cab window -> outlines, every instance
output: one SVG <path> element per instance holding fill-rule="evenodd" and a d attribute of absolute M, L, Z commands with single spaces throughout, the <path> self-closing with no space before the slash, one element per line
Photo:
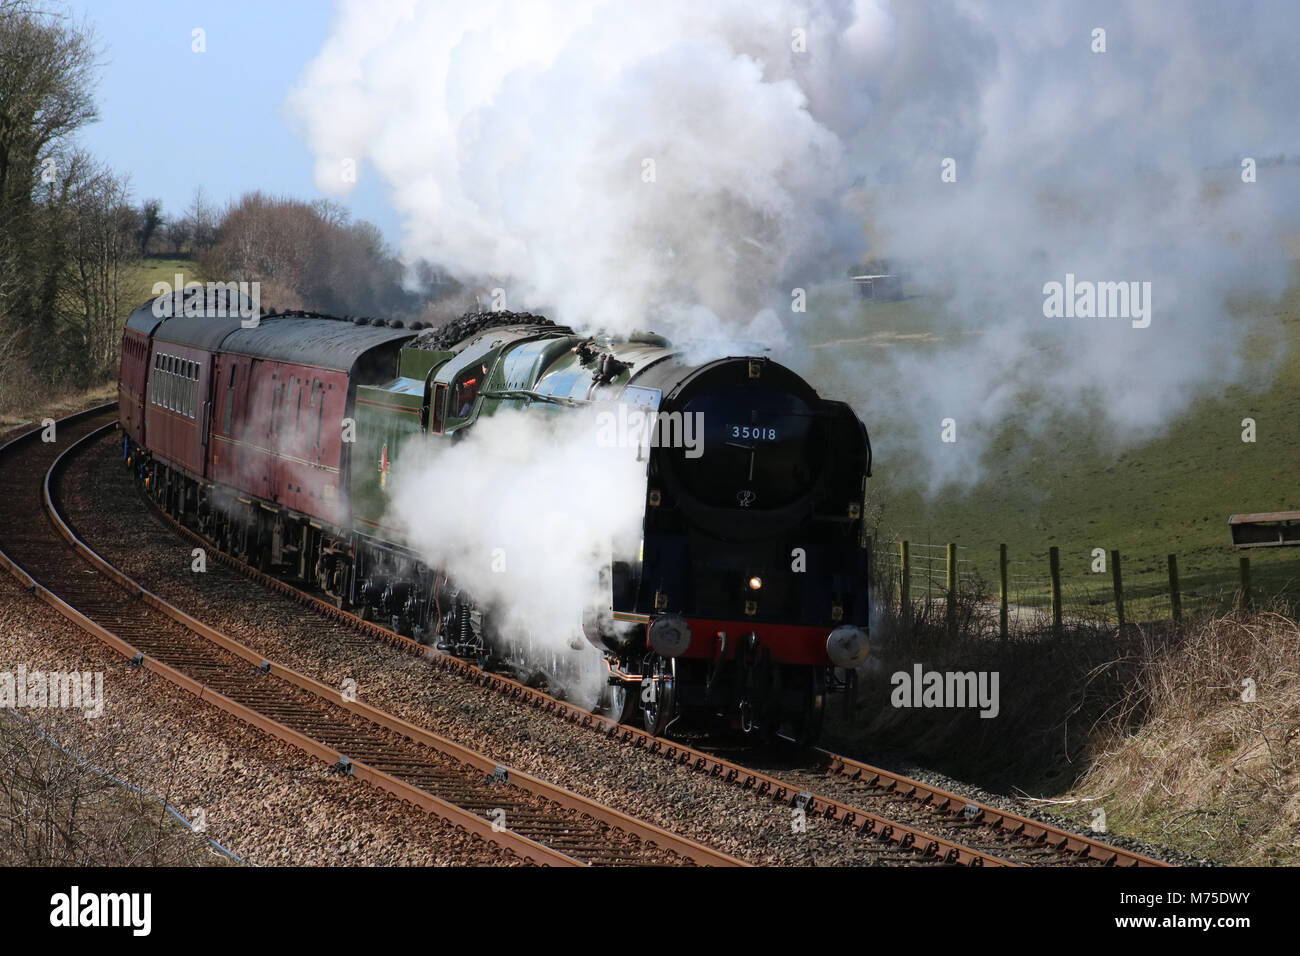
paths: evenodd
<path fill-rule="evenodd" d="M 480 364 L 471 367 L 461 373 L 452 389 L 451 401 L 448 411 L 449 417 L 461 419 L 469 417 L 487 374 L 486 365 Z"/>

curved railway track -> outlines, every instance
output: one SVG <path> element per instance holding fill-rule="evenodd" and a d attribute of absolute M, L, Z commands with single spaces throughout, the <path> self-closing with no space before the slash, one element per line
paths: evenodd
<path fill-rule="evenodd" d="M 884 769 L 818 749 L 799 752 L 810 766 L 787 780 L 728 759 L 715 752 L 656 737 L 496 673 L 487 672 L 469 662 L 446 654 L 351 614 L 272 575 L 257 570 L 223 552 L 166 513 L 155 511 L 179 533 L 206 548 L 209 556 L 249 578 L 354 629 L 425 659 L 429 664 L 581 728 L 716 778 L 782 805 L 803 809 L 808 816 L 838 823 L 848 832 L 883 841 L 941 863 L 992 866 L 1015 865 L 1006 856 L 1032 864 L 1059 864 L 1063 862 L 1095 866 L 1141 867 L 1169 865 L 1146 855 L 968 799 L 960 795 Z"/>
<path fill-rule="evenodd" d="M 115 404 L 72 415 L 56 423 L 56 442 L 44 442 L 37 427 L 0 447 L 0 494 L 7 505 L 0 513 L 0 562 L 24 587 L 136 665 L 145 667 L 215 706 L 331 765 L 531 862 L 548 865 L 745 865 L 736 859 L 527 774 L 498 765 L 482 755 L 353 699 L 303 674 L 277 664 L 199 622 L 147 590 L 102 559 L 80 539 L 59 513 L 56 475 L 73 449 L 116 427 Z"/>

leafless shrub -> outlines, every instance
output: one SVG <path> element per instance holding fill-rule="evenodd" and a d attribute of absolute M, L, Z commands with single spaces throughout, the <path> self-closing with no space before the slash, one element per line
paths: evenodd
<path fill-rule="evenodd" d="M 118 763 L 124 740 L 121 730 L 109 727 L 91 729 L 78 712 L 46 710 L 35 720 L 32 715 L 0 710 L 0 861 L 2 866 L 161 866 L 219 862 L 206 841 L 193 833 L 167 810 L 165 801 L 138 792 L 112 779 L 121 775 Z"/>

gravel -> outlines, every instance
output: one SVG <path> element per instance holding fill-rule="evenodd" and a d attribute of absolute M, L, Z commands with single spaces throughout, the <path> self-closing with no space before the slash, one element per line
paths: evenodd
<path fill-rule="evenodd" d="M 192 820 L 201 808 L 207 821 L 203 838 L 215 840 L 248 863 L 258 865 L 518 865 L 517 858 L 357 780 L 335 774 L 319 762 L 209 706 L 152 672 L 134 667 L 22 589 L 8 574 L 0 574 L 0 669 L 57 670 L 103 672 L 105 707 L 102 717 L 84 719 L 84 746 L 112 756 L 105 769 L 132 785 L 163 796 Z M 29 708 L 19 711 L 25 719 L 50 726 L 51 711 Z"/>
<path fill-rule="evenodd" d="M 920 854 L 848 833 L 839 825 L 809 818 L 805 831 L 798 831 L 792 810 L 709 777 L 523 707 L 459 677 L 437 671 L 419 659 L 360 634 L 288 598 L 259 587 L 211 559 L 204 574 L 191 572 L 192 545 L 175 534 L 135 492 L 129 474 L 117 457 L 116 436 L 111 436 L 72 464 L 62 491 L 65 513 L 88 544 L 152 591 L 269 658 L 338 688 L 351 679 L 361 700 L 480 752 L 499 763 L 532 773 L 617 809 L 758 865 L 910 865 L 927 862 Z"/>

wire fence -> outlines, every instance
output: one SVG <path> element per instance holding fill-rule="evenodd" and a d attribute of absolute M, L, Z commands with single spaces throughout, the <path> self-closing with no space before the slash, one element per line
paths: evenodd
<path fill-rule="evenodd" d="M 1182 558 L 1176 555 L 1128 557 L 1116 550 L 1094 549 L 1083 553 L 1052 547 L 1011 552 L 1006 544 L 992 551 L 924 538 L 917 540 L 901 534 L 871 541 L 871 577 L 878 598 L 902 610 L 921 603 L 948 602 L 951 594 L 997 608 L 1002 632 L 1014 623 L 1051 621 L 1057 627 L 1067 620 L 1116 625 L 1215 614 L 1267 603 L 1294 610 L 1300 606 L 1300 552 L 1287 555 L 1229 555 L 1206 549 Z M 1261 563 L 1265 574 L 1255 574 Z"/>

